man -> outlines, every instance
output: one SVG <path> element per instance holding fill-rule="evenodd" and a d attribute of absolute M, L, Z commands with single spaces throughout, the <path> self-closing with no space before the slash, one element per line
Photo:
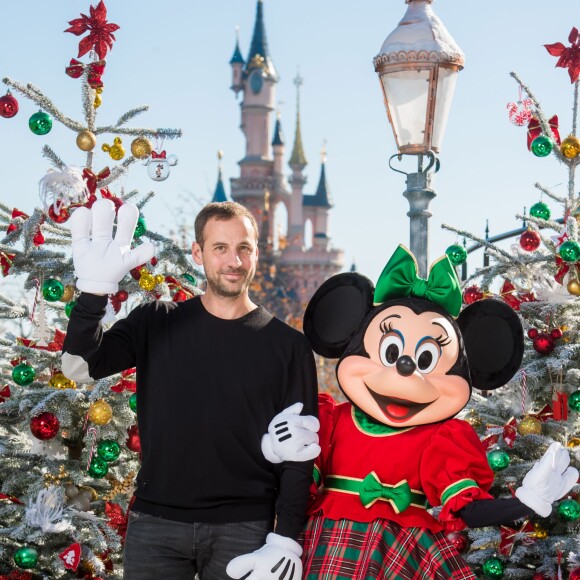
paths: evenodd
<path fill-rule="evenodd" d="M 126 203 L 119 209 L 116 235 L 113 240 L 114 205 L 108 200 L 98 200 L 90 210 L 78 207 L 71 218 L 73 257 L 80 296 L 71 316 L 63 349 L 62 370 L 69 379 L 87 382 L 136 366 L 139 428 L 143 456 L 125 542 L 125 580 L 157 578 L 216 580 L 241 577 L 253 571 L 251 579 L 301 579 L 300 547 L 295 540 L 303 524 L 313 462 L 283 462 L 273 465 L 263 457 L 259 442 L 273 416 L 296 402 L 303 403 L 305 414 L 316 415 L 316 373 L 312 352 L 306 338 L 251 301 L 247 291 L 256 271 L 258 227 L 251 213 L 238 203 L 210 203 L 197 215 L 192 253 L 195 263 L 204 267 L 208 285 L 204 295 L 179 303 L 156 301 L 142 304 L 104 333 L 100 323 L 108 298 L 129 270 L 150 260 L 154 252 L 150 243 L 129 250 L 138 216 L 137 207 Z"/>

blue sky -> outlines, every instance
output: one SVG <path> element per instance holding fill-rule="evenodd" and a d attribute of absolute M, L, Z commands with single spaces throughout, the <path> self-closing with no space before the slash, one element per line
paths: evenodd
<path fill-rule="evenodd" d="M 281 78 L 277 92 L 288 149 L 293 143 L 296 92 L 292 82 L 298 67 L 304 80 L 301 93 L 302 133 L 308 163 L 306 192 L 313 193 L 319 177 L 321 145 L 327 141 L 327 177 L 335 205 L 331 215 L 332 244 L 345 250 L 346 268 L 354 261 L 358 270 L 375 281 L 397 243 L 408 243 L 408 204 L 402 195 L 405 177 L 388 169 L 387 161 L 397 151 L 372 62 L 387 34 L 396 26 L 407 8 L 402 0 L 264 0 L 266 27 L 271 54 Z M 466 55 L 466 67 L 460 74 L 440 157 L 441 169 L 433 182 L 438 195 L 432 203 L 430 262 L 445 251 L 456 236 L 439 228 L 444 222 L 482 234 L 488 218 L 492 235 L 518 227 L 514 215 L 540 199 L 532 184 L 538 181 L 562 195 L 566 194 L 567 171 L 553 156 L 539 160 L 526 150 L 526 130 L 508 122 L 506 104 L 519 98 L 516 82 L 508 75 L 514 69 L 534 92 L 548 116 L 558 114 L 562 138 L 571 131 L 573 89 L 566 70 L 555 68 L 556 58 L 549 55 L 542 45 L 559 41 L 565 43 L 572 26 L 580 27 L 579 0 L 490 0 L 484 3 L 435 0 L 432 7 Z M 146 207 L 145 216 L 150 227 L 166 233 L 180 219 L 193 219 L 200 202 L 210 201 L 217 175 L 216 151 L 224 150 L 224 177 L 238 177 L 238 162 L 245 153 L 237 100 L 229 88 L 231 81 L 229 62 L 235 44 L 235 27 L 239 25 L 241 53 L 247 57 L 255 15 L 255 0 L 168 0 L 161 2 L 108 0 L 109 20 L 121 25 L 113 50 L 108 54 L 99 124 L 109 124 L 132 107 L 147 104 L 151 110 L 134 120 L 134 125 L 182 128 L 184 138 L 164 144 L 168 153 L 180 158 L 167 181 L 158 184 L 147 177 L 146 168 L 135 164 L 124 183 L 125 189 L 156 190 L 156 196 Z M 89 10 L 90 1 L 63 0 L 47 5 L 36 0 L 20 0 L 4 7 L 0 27 L 0 75 L 40 87 L 68 116 L 81 120 L 80 83 L 66 76 L 63 69 L 77 52 L 78 37 L 63 33 L 68 21 Z M 39 204 L 38 182 L 49 166 L 40 151 L 46 142 L 70 165 L 83 165 L 84 155 L 75 146 L 75 134 L 58 125 L 45 138 L 32 135 L 26 120 L 37 108 L 20 97 L 20 113 L 12 119 L 0 119 L 0 201 L 28 212 Z M 94 168 L 99 169 L 113 162 L 100 151 Z M 481 253 L 470 259 L 470 270 L 481 262 Z"/>

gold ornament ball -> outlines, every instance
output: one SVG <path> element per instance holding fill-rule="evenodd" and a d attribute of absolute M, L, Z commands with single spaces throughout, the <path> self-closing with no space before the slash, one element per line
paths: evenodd
<path fill-rule="evenodd" d="M 541 423 L 537 418 L 529 416 L 525 416 L 519 424 L 517 430 L 519 434 L 523 436 L 532 434 L 537 435 L 542 434 L 542 427 Z"/>
<path fill-rule="evenodd" d="M 575 278 L 571 278 L 567 284 L 567 289 L 570 294 L 576 296 L 580 295 L 580 281 Z"/>
<path fill-rule="evenodd" d="M 580 445 L 580 437 L 572 437 L 567 443 L 567 447 L 574 449 L 579 447 Z"/>
<path fill-rule="evenodd" d="M 545 539 L 548 535 L 548 534 L 547 530 L 538 523 L 534 523 L 534 536 L 538 539 Z"/>
<path fill-rule="evenodd" d="M 76 142 L 77 146 L 83 151 L 89 152 L 95 147 L 97 142 L 96 137 L 92 132 L 88 130 L 84 130 L 77 135 Z"/>
<path fill-rule="evenodd" d="M 464 419 L 467 423 L 468 423 L 476 430 L 480 427 L 482 426 L 482 421 L 480 416 L 472 409 L 468 411 L 468 412 Z"/>
<path fill-rule="evenodd" d="M 133 156 L 139 159 L 143 159 L 150 155 L 153 149 L 152 143 L 147 138 L 143 137 L 138 137 L 132 141 L 131 146 L 131 151 Z"/>
<path fill-rule="evenodd" d="M 577 157 L 580 153 L 580 139 L 574 135 L 570 135 L 561 142 L 560 149 L 565 158 L 572 159 Z"/>
<path fill-rule="evenodd" d="M 95 98 L 93 104 L 94 109 L 96 109 L 101 106 L 102 103 L 102 99 L 101 95 L 103 91 L 103 87 L 98 87 L 95 91 Z"/>
<path fill-rule="evenodd" d="M 69 379 L 61 372 L 56 372 L 49 380 L 49 386 L 56 389 L 76 389 L 76 385 L 75 381 Z"/>
<path fill-rule="evenodd" d="M 89 420 L 96 424 L 101 426 L 109 423 L 112 418 L 113 414 L 112 408 L 107 402 L 101 399 L 93 403 L 89 408 L 88 412 L 88 416 Z"/>
<path fill-rule="evenodd" d="M 155 287 L 157 283 L 156 282 L 155 277 L 149 274 L 144 274 L 146 275 L 141 275 L 139 282 L 140 287 L 147 291 L 152 291 Z"/>
<path fill-rule="evenodd" d="M 63 293 L 59 301 L 64 302 L 70 302 L 74 297 L 75 290 L 74 286 L 70 285 L 65 285 Z"/>

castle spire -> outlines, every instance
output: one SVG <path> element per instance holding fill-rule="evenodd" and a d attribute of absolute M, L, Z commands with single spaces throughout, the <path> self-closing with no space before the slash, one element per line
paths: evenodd
<path fill-rule="evenodd" d="M 263 14 L 263 0 L 257 0 L 256 19 L 250 49 L 247 61 L 246 71 L 258 66 L 264 68 L 264 72 L 273 79 L 277 80 L 277 74 L 273 62 L 269 53 Z"/>
<path fill-rule="evenodd" d="M 312 199 L 307 199 L 308 205 L 329 208 L 333 207 L 333 203 L 327 183 L 325 171 L 326 157 L 326 142 L 324 142 L 321 151 L 321 168 L 320 177 L 317 189 Z"/>
<path fill-rule="evenodd" d="M 279 111 L 277 113 L 273 139 L 272 142 L 272 146 L 279 146 L 285 144 L 284 137 L 281 125 L 281 115 Z"/>
<path fill-rule="evenodd" d="M 240 27 L 236 26 L 236 40 L 235 49 L 232 57 L 230 61 L 230 64 L 238 63 L 245 64 L 245 62 L 241 53 L 239 46 L 239 28 Z"/>
<path fill-rule="evenodd" d="M 223 182 L 222 175 L 222 165 L 223 151 L 219 150 L 217 154 L 218 160 L 218 177 L 216 186 L 212 200 L 212 202 L 222 202 L 227 201 L 227 198 Z"/>
<path fill-rule="evenodd" d="M 300 87 L 303 83 L 303 80 L 298 71 L 294 81 L 296 87 L 297 99 L 297 103 L 296 124 L 294 144 L 292 153 L 289 162 L 289 166 L 293 169 L 302 170 L 308 164 L 304 153 L 301 134 L 300 113 Z"/>

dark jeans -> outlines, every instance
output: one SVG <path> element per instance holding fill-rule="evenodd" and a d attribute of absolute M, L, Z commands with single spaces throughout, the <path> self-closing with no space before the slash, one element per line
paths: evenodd
<path fill-rule="evenodd" d="M 131 511 L 130 514 L 124 549 L 124 580 L 192 580 L 198 575 L 200 580 L 227 580 L 226 566 L 235 557 L 255 551 L 264 545 L 267 534 L 271 531 L 272 523 L 268 521 L 258 521 L 222 524 L 188 523 L 177 522 L 137 512 Z"/>

